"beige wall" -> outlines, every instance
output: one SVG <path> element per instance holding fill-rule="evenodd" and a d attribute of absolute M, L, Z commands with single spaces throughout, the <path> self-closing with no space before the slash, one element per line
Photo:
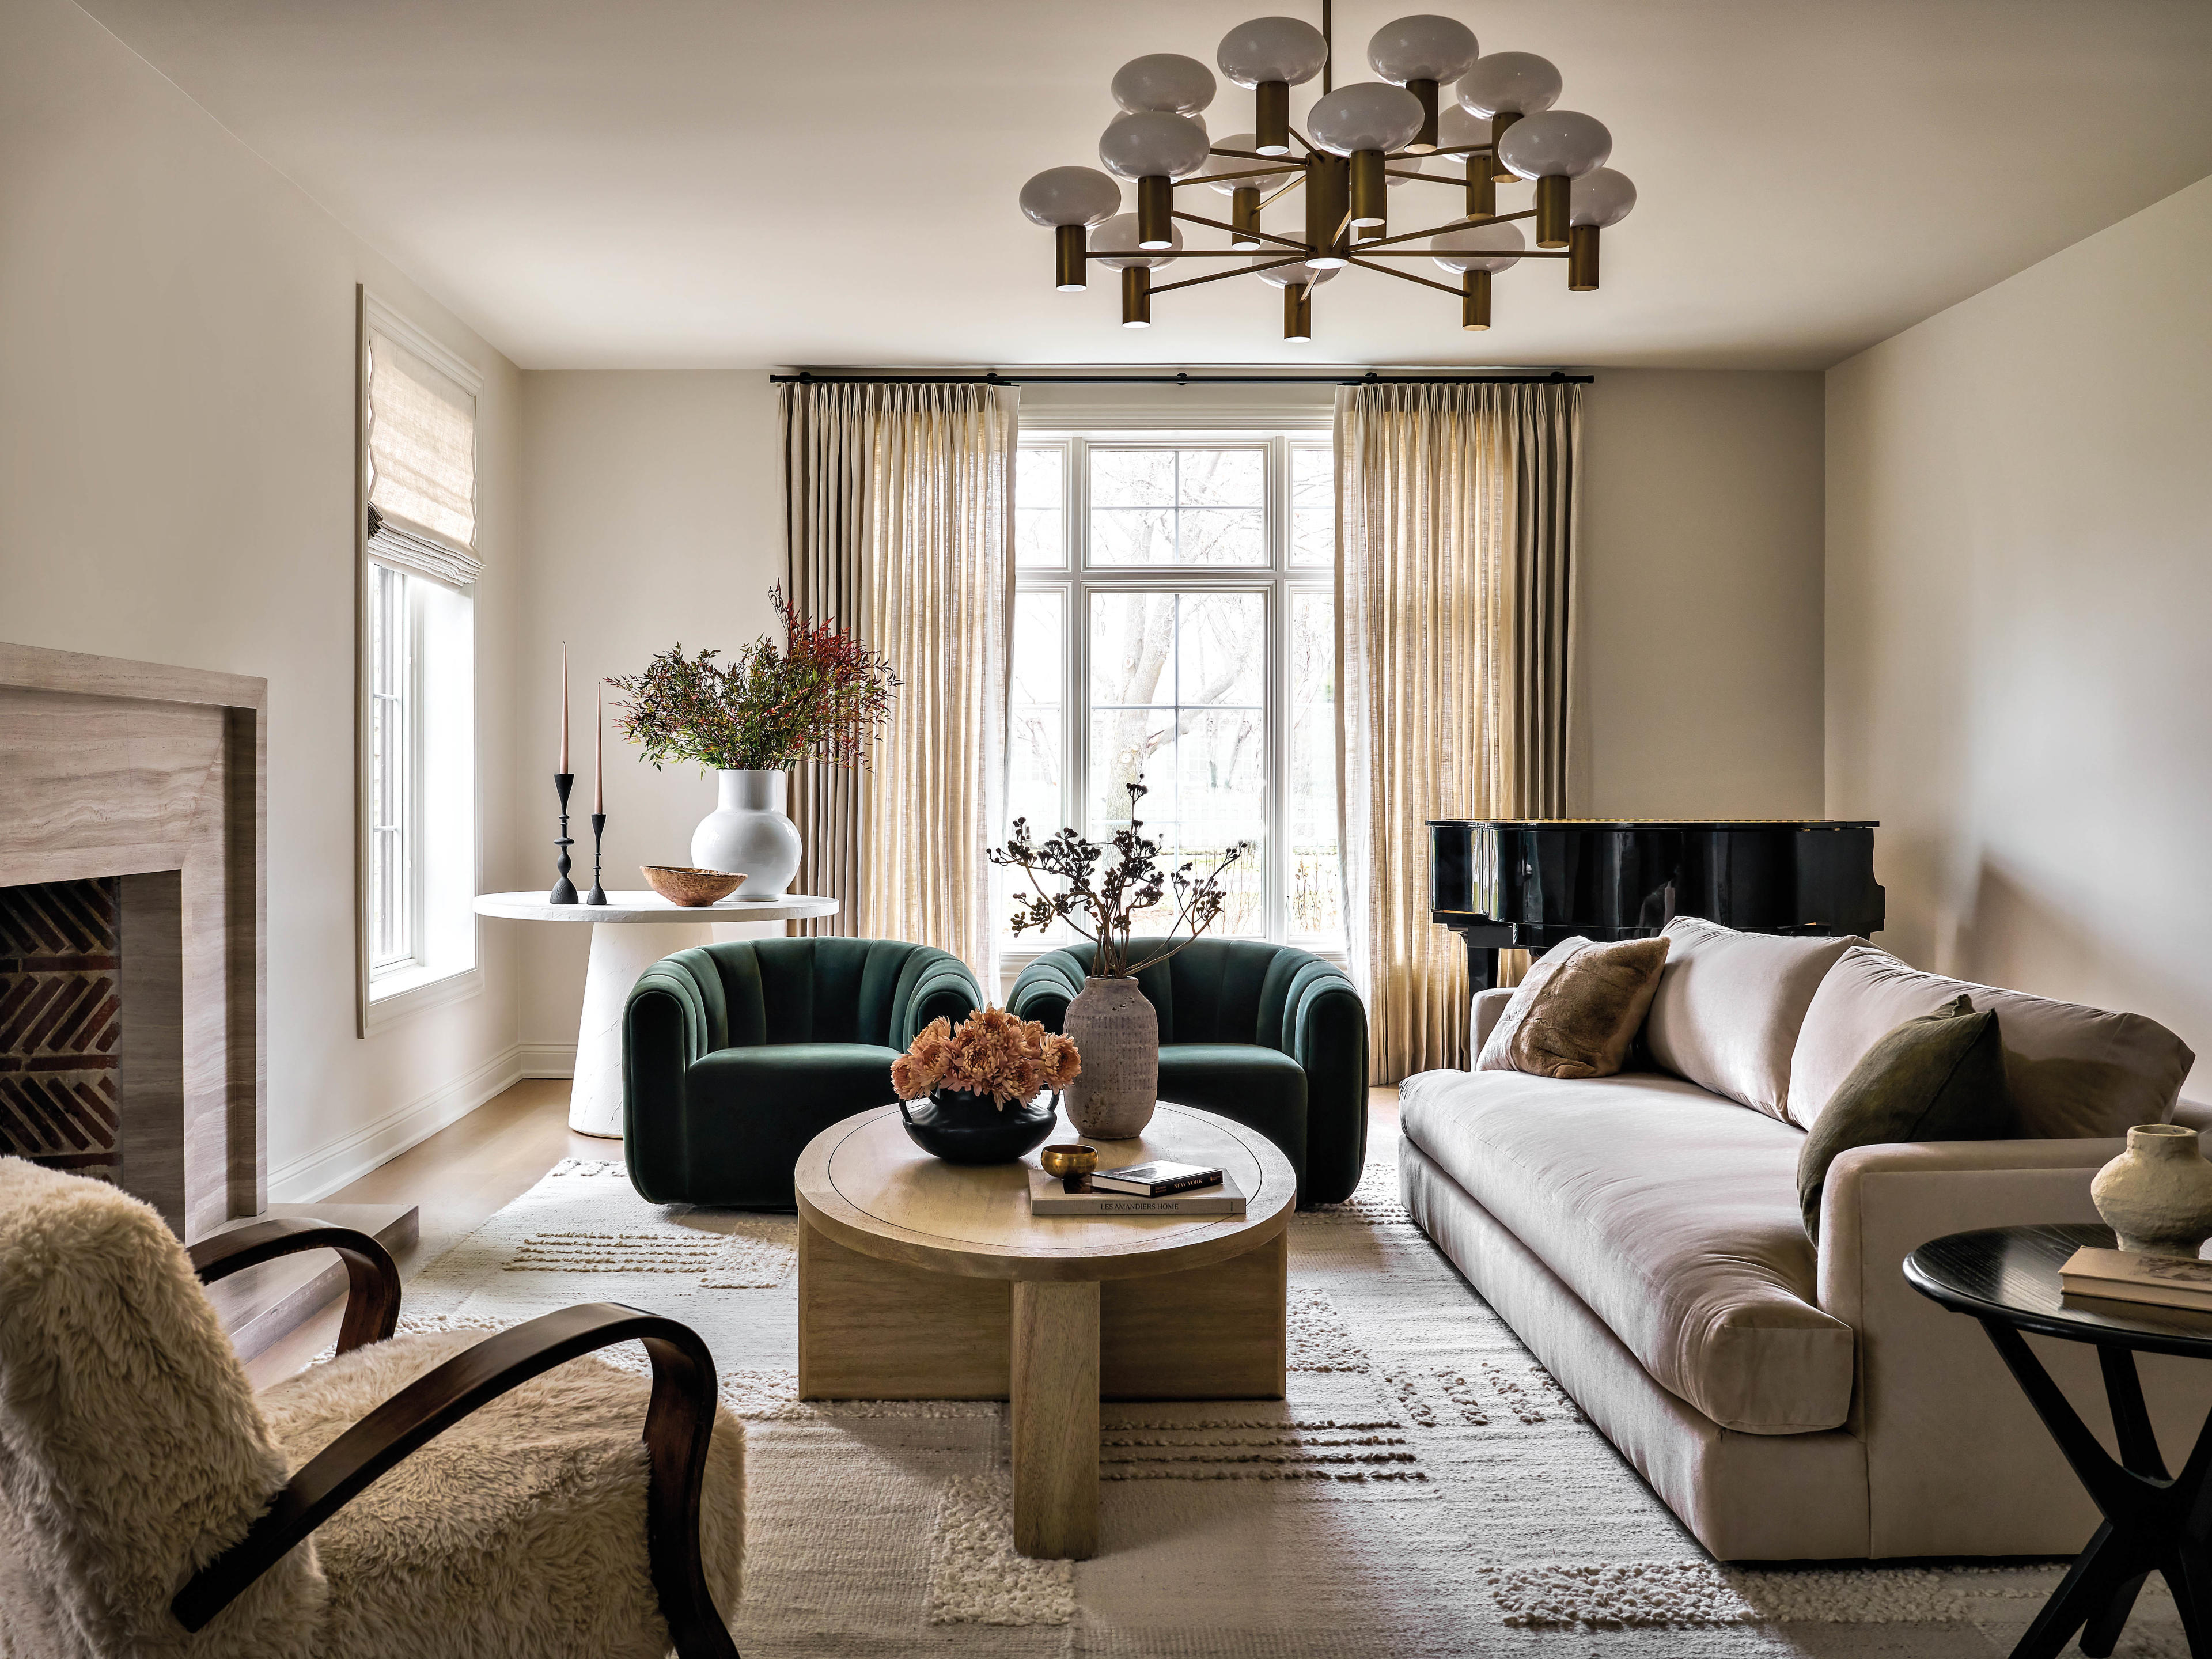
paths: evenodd
<path fill-rule="evenodd" d="M 479 506 L 489 574 L 478 596 L 481 751 L 496 757 L 512 744 L 518 376 L 514 369 L 67 0 L 18 0 L 0 10 L 0 637 L 20 642 L 261 676 L 270 680 L 269 903 L 270 1154 L 277 1198 L 313 1196 L 432 1130 L 513 1076 L 515 1066 L 514 950 L 485 930 L 487 984 L 480 994 L 356 1039 L 354 959 L 355 284 L 362 282 L 483 370 Z M 507 769 L 487 766 L 483 794 L 486 880 L 503 886 L 514 834 Z"/>
<path fill-rule="evenodd" d="M 591 787 L 590 712 L 595 680 L 639 671 L 654 653 L 675 644 L 732 652 L 775 625 L 769 589 L 781 580 L 774 397 L 764 368 L 700 372 L 549 372 L 524 374 L 520 489 L 532 580 L 522 604 L 520 741 L 515 752 L 514 786 L 524 805 L 524 884 L 550 886 L 560 653 L 565 641 L 571 663 L 576 799 L 586 811 Z M 655 772 L 616 737 L 609 722 L 604 879 L 609 887 L 641 888 L 641 863 L 688 863 L 691 828 L 714 806 L 714 782 L 690 768 Z M 565 1066 L 573 1053 L 586 941 L 583 928 L 503 923 L 531 935 L 523 977 L 522 1033 L 533 1054 L 550 1067 Z M 579 886 L 588 872 L 588 823 L 580 835 Z"/>
<path fill-rule="evenodd" d="M 2152 1015 L 2203 1053 L 2212 1043 L 2212 886 L 2204 867 L 2212 826 L 2212 179 L 2187 189 L 1834 368 L 1827 374 L 1827 808 L 1881 818 L 1876 867 L 1888 890 L 1887 945 L 1916 963 L 1966 977 Z"/>
<path fill-rule="evenodd" d="M 1814 374 L 1601 369 L 1586 398 L 1580 594 L 1578 811 L 1628 817 L 1819 817 L 1822 800 L 1822 416 L 1820 377 Z"/>

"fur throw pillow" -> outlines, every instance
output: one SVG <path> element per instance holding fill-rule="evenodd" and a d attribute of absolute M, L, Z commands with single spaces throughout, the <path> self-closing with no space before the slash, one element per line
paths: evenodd
<path fill-rule="evenodd" d="M 1563 942 L 1533 965 L 1486 1042 L 1476 1069 L 1510 1069 L 1557 1078 L 1582 1079 L 1609 1076 L 1619 1073 L 1656 994 L 1670 945 L 1667 938 L 1657 937 L 1600 945 L 1581 938 Z"/>

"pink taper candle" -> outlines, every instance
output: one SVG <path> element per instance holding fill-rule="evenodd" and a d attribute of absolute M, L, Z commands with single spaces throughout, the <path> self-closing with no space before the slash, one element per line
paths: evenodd
<path fill-rule="evenodd" d="M 561 690 L 561 724 L 560 752 L 557 772 L 562 775 L 569 774 L 569 705 L 568 653 L 564 644 L 562 653 L 562 682 Z"/>
<path fill-rule="evenodd" d="M 597 730 L 598 741 L 595 755 L 593 811 L 597 814 L 604 814 L 604 682 L 598 684 Z"/>

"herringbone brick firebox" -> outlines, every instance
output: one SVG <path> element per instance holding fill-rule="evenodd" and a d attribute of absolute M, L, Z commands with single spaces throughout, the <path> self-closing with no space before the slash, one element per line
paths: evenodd
<path fill-rule="evenodd" d="M 52 1165 L 113 1178 L 117 1170 L 120 1109 L 119 883 L 109 878 L 0 888 L 0 1150 Z"/>

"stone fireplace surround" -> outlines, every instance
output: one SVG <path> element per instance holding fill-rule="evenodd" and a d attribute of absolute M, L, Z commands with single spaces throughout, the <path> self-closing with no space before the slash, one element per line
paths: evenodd
<path fill-rule="evenodd" d="M 266 681 L 258 678 L 0 643 L 0 887 L 112 880 L 117 897 L 117 1172 L 121 1185 L 154 1205 L 188 1242 L 266 1208 L 265 920 Z"/>

